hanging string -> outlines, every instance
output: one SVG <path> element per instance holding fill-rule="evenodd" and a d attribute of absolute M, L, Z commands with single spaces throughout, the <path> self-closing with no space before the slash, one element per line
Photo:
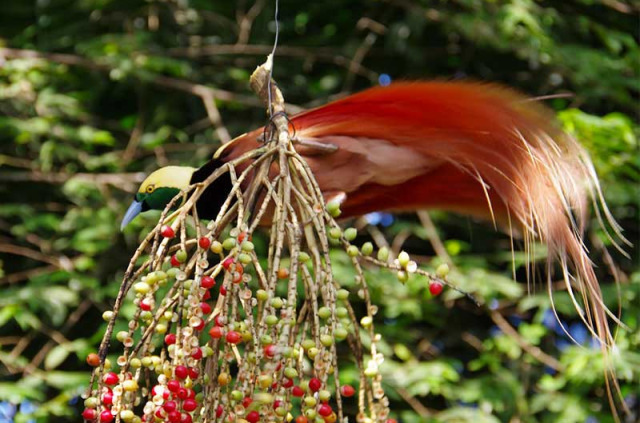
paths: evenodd
<path fill-rule="evenodd" d="M 272 92 L 272 78 L 274 66 L 275 58 L 275 53 L 277 48 L 279 36 L 279 0 L 275 0 L 275 12 L 274 17 L 276 29 L 275 32 L 275 37 L 273 47 L 271 53 L 271 66 L 269 70 L 268 89 L 269 113 L 270 119 L 273 119 Z"/>

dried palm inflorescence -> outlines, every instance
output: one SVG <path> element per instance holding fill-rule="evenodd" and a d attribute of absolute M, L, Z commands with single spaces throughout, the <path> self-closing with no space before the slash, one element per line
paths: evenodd
<path fill-rule="evenodd" d="M 304 160 L 296 152 L 289 133 L 281 95 L 274 84 L 267 84 L 269 61 L 252 75 L 252 85 L 262 98 L 271 98 L 273 115 L 270 142 L 221 167 L 206 180 L 175 198 L 162 215 L 157 227 L 142 242 L 131 261 L 112 312 L 105 313 L 110 323 L 100 350 L 101 363 L 94 371 L 83 417 L 90 420 L 136 422 L 246 422 L 269 421 L 330 422 L 345 420 L 345 400 L 358 422 L 387 422 L 390 413 L 378 369 L 384 357 L 376 350 L 379 339 L 372 322 L 378 308 L 370 302 L 362 260 L 397 270 L 399 279 L 414 271 L 430 277 L 404 256 L 392 264 L 368 257 L 372 246 L 362 249 L 348 243 L 353 234 L 342 233 L 332 216 L 338 214 L 336 205 L 325 206 L 320 190 Z M 328 239 L 344 247 L 351 258 L 359 285 L 357 295 L 365 302 L 366 315 L 357 316 L 349 302 L 349 293 L 333 278 Z M 195 202 L 208 185 L 227 171 L 235 186 L 216 219 L 204 226 L 198 219 Z M 360 374 L 357 389 L 340 383 L 338 349 L 342 342 L 350 348 Z M 127 331 L 113 333 L 115 320 L 128 292 L 133 291 L 136 311 Z M 268 251 L 258 251 L 250 240 L 259 225 L 272 221 Z M 104 359 L 112 337 L 124 346 L 115 364 Z M 172 205 L 183 204 L 171 214 Z M 361 337 L 368 339 L 365 350 Z"/>

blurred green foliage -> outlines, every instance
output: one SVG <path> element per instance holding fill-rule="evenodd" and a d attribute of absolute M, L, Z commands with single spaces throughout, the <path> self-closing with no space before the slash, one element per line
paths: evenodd
<path fill-rule="evenodd" d="M 225 127 L 233 136 L 265 123 L 265 114 L 247 88 L 248 75 L 270 50 L 274 35 L 274 2 L 187 0 L 39 0 L 3 2 L 0 18 L 0 49 L 0 88 L 0 376 L 0 413 L 14 414 L 7 407 L 30 400 L 36 407 L 21 407 L 14 421 L 78 421 L 79 397 L 90 375 L 83 358 L 95 349 L 104 329 L 101 312 L 110 308 L 128 259 L 141 236 L 153 225 L 154 215 L 138 220 L 122 235 L 117 225 L 142 174 L 166 163 L 200 164 L 214 152 L 221 133 L 212 127 L 198 90 L 212 88 Z M 535 97 L 570 93 L 547 101 L 565 127 L 591 151 L 609 206 L 631 242 L 638 246 L 638 185 L 640 181 L 637 110 L 640 83 L 636 4 L 620 0 L 461 0 L 381 1 L 343 0 L 331 3 L 280 1 L 280 43 L 274 73 L 289 102 L 304 107 L 321 104 L 336 95 L 375 85 L 382 73 L 394 79 L 469 78 L 507 83 Z M 424 281 L 414 277 L 402 286 L 391 275 L 375 270 L 371 295 L 380 308 L 378 327 L 384 339 L 386 385 L 395 415 L 405 422 L 613 422 L 606 395 L 600 353 L 580 324 L 565 292 L 553 297 L 566 329 L 582 346 L 571 342 L 550 312 L 550 301 L 540 284 L 528 293 L 522 255 L 515 255 L 517 282 L 513 280 L 508 238 L 484 225 L 433 211 L 436 233 L 413 216 L 400 216 L 392 225 L 375 227 L 391 241 L 399 241 L 430 270 L 447 258 L 435 256 L 431 241 L 439 236 L 454 266 L 450 280 L 478 299 L 480 307 L 453 289 L 432 300 Z M 635 414 L 625 417 L 630 422 L 639 416 L 640 332 L 640 277 L 636 247 L 625 247 L 633 259 L 622 256 L 594 220 L 590 242 L 607 302 L 629 329 L 618 331 L 618 351 L 613 357 L 623 397 Z M 354 286 L 345 255 L 335 251 L 336 275 L 346 287 Z M 606 246 L 618 268 L 621 282 L 617 288 L 601 245 Z M 363 239 L 368 238 L 366 222 L 358 221 Z"/>

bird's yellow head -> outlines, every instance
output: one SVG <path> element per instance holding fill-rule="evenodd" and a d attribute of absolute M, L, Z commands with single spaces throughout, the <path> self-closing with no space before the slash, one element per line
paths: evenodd
<path fill-rule="evenodd" d="M 193 174 L 196 169 L 191 167 L 172 166 L 168 166 L 159 169 L 150 174 L 142 183 L 123 219 L 121 225 L 121 230 L 139 214 L 148 210 L 163 210 L 172 199 L 182 190 L 187 189 L 190 185 Z"/>

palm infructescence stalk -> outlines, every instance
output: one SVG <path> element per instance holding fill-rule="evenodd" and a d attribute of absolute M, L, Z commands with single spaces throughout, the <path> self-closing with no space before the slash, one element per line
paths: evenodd
<path fill-rule="evenodd" d="M 212 161 L 201 168 L 168 167 L 153 174 L 143 183 L 122 225 L 146 209 L 165 209 L 159 223 L 138 248 L 126 273 L 114 310 L 119 311 L 127 291 L 134 290 L 137 309 L 128 331 L 117 332 L 116 339 L 125 345 L 117 360 L 118 374 L 103 359 L 114 328 L 112 314 L 84 414 L 87 419 L 134 421 L 272 421 L 342 421 L 346 409 L 354 411 L 357 421 L 386 421 L 390 415 L 378 368 L 382 360 L 372 322 L 377 308 L 371 303 L 361 263 L 365 261 L 396 270 L 400 279 L 417 272 L 436 285 L 445 282 L 421 270 L 404 254 L 391 264 L 382 250 L 377 260 L 367 256 L 372 248 L 351 246 L 352 234 L 343 234 L 324 204 L 328 199 L 333 215 L 353 216 L 376 210 L 407 210 L 436 207 L 490 219 L 529 244 L 538 239 L 547 244 L 553 258 L 559 260 L 576 307 L 582 307 L 572 290 L 574 285 L 582 297 L 583 319 L 606 348 L 614 343 L 607 324 L 607 311 L 581 237 L 589 196 L 599 198 L 599 186 L 588 157 L 575 141 L 554 128 L 544 110 L 504 88 L 466 83 L 413 83 L 373 89 L 287 119 L 278 89 L 273 88 L 273 126 L 248 133 L 226 145 Z M 329 238 L 346 247 L 359 284 L 358 295 L 366 301 L 365 315 L 359 320 L 331 271 Z M 358 390 L 339 382 L 338 344 L 343 340 L 350 346 L 360 371 Z M 257 226 L 271 225 L 270 246 L 257 252 L 251 240 Z M 263 66 L 251 79 L 257 92 L 267 99 Z M 344 399 L 357 393 L 351 404 Z"/>

